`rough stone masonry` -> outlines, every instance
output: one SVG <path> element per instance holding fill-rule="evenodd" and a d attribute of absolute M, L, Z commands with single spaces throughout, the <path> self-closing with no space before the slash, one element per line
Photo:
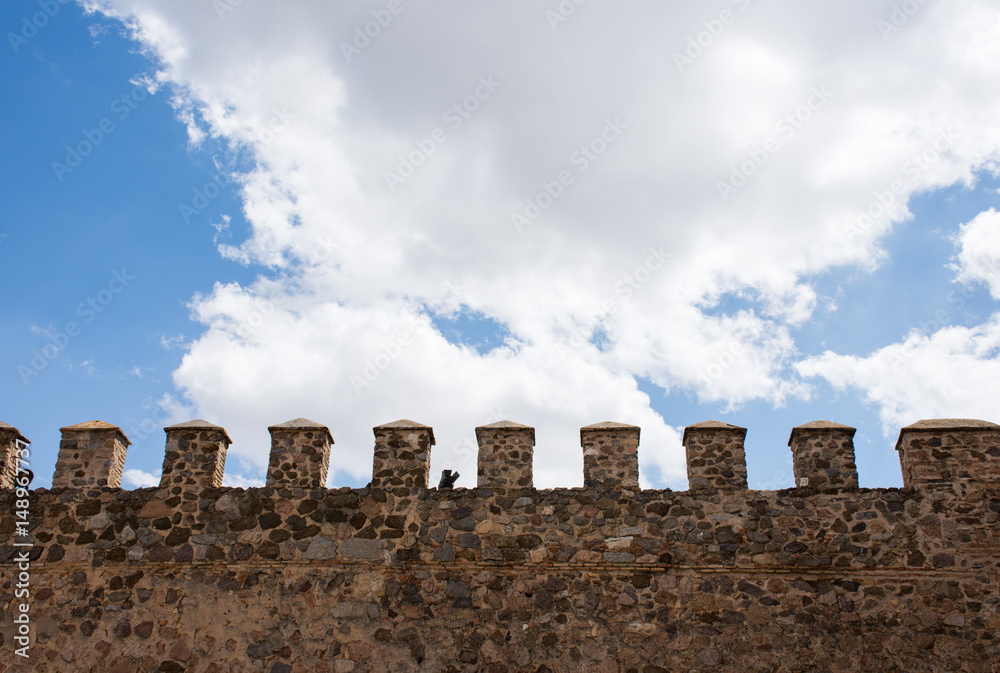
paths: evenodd
<path fill-rule="evenodd" d="M 376 427 L 372 483 L 364 489 L 324 489 L 333 439 L 328 428 L 303 418 L 271 427 L 272 451 L 265 488 L 221 488 L 229 437 L 223 428 L 198 420 L 166 428 L 166 453 L 159 488 L 119 489 L 128 438 L 115 425 L 94 421 L 64 428 L 52 489 L 30 491 L 30 539 L 18 535 L 12 456 L 25 440 L 15 427 L 0 423 L 0 601 L 2 607 L 0 672 L 295 672 L 431 671 L 652 673 L 665 671 L 818 672 L 846 671 L 995 673 L 1000 670 L 1000 425 L 974 420 L 930 420 L 902 428 L 898 442 L 904 488 L 859 488 L 851 427 L 820 421 L 796 427 L 790 436 L 796 487 L 775 492 L 747 489 L 743 428 L 712 421 L 689 426 L 684 434 L 690 489 L 682 492 L 638 488 L 639 427 L 605 422 L 581 429 L 585 487 L 537 491 L 532 485 L 533 428 L 506 421 L 478 428 L 479 479 L 477 488 L 428 489 L 433 428 L 405 420 Z M 26 599 L 30 618 L 29 660 L 14 655 L 17 606 Z M 30 541 L 30 598 L 16 597 L 19 555 Z"/>

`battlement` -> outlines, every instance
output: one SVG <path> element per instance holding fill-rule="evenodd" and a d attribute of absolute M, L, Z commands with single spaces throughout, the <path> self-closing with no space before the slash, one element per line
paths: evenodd
<path fill-rule="evenodd" d="M 923 488 L 964 483 L 1000 481 L 1000 425 L 980 420 L 941 419 L 920 421 L 902 429 L 897 442 L 905 488 Z M 118 426 L 99 420 L 63 427 L 52 488 L 119 488 L 129 440 Z M 796 488 L 824 491 L 849 491 L 859 488 L 853 441 L 855 428 L 826 421 L 815 421 L 793 428 L 788 443 L 792 453 Z M 176 494 L 221 487 L 230 439 L 224 428 L 200 419 L 166 427 L 166 447 L 160 486 Z M 682 441 L 686 454 L 691 493 L 730 493 L 748 490 L 744 442 L 747 429 L 716 421 L 706 421 L 686 427 Z M 328 427 L 300 417 L 268 428 L 273 439 L 265 484 L 270 487 L 321 488 L 325 485 L 334 438 Z M 430 455 L 435 442 L 433 429 L 407 419 L 373 427 L 375 438 L 372 486 L 402 496 L 430 486 Z M 638 458 L 640 427 L 614 422 L 603 422 L 580 428 L 585 488 L 638 489 Z M 534 489 L 532 466 L 535 438 L 534 428 L 507 420 L 475 428 L 479 447 L 478 487 L 494 489 Z M 15 427 L 0 422 L 0 459 L 4 488 L 10 488 L 17 469 L 15 445 L 28 442 Z"/>
<path fill-rule="evenodd" d="M 52 490 L 33 491 L 40 513 L 34 537 L 49 544 L 46 560 L 208 563 L 247 555 L 293 562 L 319 559 L 432 562 L 457 558 L 484 563 L 564 558 L 604 564 L 663 564 L 665 558 L 727 564 L 741 560 L 751 566 L 887 564 L 899 562 L 904 553 L 897 527 L 912 527 L 922 516 L 957 517 L 951 529 L 964 531 L 958 540 L 994 550 L 1000 538 L 993 524 L 1000 506 L 990 499 L 1000 481 L 1000 424 L 965 420 L 924 420 L 901 430 L 898 445 L 905 484 L 904 489 L 860 489 L 854 459 L 854 428 L 821 420 L 793 428 L 790 439 L 796 487 L 777 492 L 748 490 L 744 444 L 747 429 L 711 420 L 686 427 L 683 437 L 690 483 L 688 491 L 638 488 L 639 427 L 609 421 L 583 427 L 579 432 L 584 461 L 584 487 L 538 490 L 531 482 L 535 429 L 507 420 L 476 428 L 480 450 L 477 488 L 435 489 L 429 479 L 434 429 L 406 419 L 374 427 L 373 479 L 366 489 L 324 489 L 334 439 L 326 426 L 301 418 L 270 427 L 272 444 L 265 488 L 222 488 L 226 453 L 231 441 L 224 428 L 200 419 L 166 427 L 166 446 L 160 487 L 127 491 L 118 489 L 129 440 L 118 427 L 100 420 L 64 427 Z M 5 424 L 0 429 L 6 472 L 16 471 L 17 442 L 26 441 L 16 428 Z M 789 525 L 780 545 L 763 533 L 750 534 L 757 522 L 776 517 Z M 934 544 L 905 552 L 907 563 L 936 563 L 945 551 Z M 871 534 L 896 539 L 894 544 L 872 544 Z M 815 536 L 825 525 L 837 536 Z"/>
<path fill-rule="evenodd" d="M 122 661 L 117 670 L 223 670 L 261 659 L 254 670 L 484 670 L 508 671 L 551 669 L 572 651 L 586 670 L 643 671 L 641 661 L 671 661 L 680 670 L 735 670 L 749 656 L 757 670 L 779 670 L 782 659 L 812 662 L 795 670 L 850 670 L 866 652 L 875 657 L 869 670 L 988 672 L 1000 653 L 1000 424 L 967 420 L 924 420 L 901 429 L 898 443 L 904 488 L 859 488 L 851 427 L 823 421 L 797 426 L 790 435 L 796 487 L 777 491 L 748 489 L 743 428 L 711 420 L 686 427 L 683 438 L 690 482 L 688 491 L 638 488 L 639 427 L 608 421 L 580 428 L 584 487 L 536 489 L 532 483 L 535 429 L 506 420 L 478 428 L 479 468 L 476 488 L 433 489 L 429 478 L 434 429 L 407 419 L 374 427 L 373 481 L 365 488 L 324 488 L 334 438 L 328 428 L 305 418 L 269 427 L 273 444 L 264 488 L 221 487 L 230 439 L 224 428 L 199 420 L 168 427 L 161 485 L 132 491 L 118 488 L 129 439 L 115 426 L 98 421 L 65 427 L 52 490 L 0 489 L 0 600 L 11 600 L 13 560 L 29 554 L 36 608 L 54 616 L 39 623 L 39 643 L 49 661 Z M 21 432 L 0 423 L 0 464 L 15 471 Z M 28 500 L 31 512 L 28 524 L 14 520 L 15 501 Z"/>

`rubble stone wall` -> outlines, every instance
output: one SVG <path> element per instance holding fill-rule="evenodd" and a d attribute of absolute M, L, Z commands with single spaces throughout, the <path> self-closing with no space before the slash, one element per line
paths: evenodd
<path fill-rule="evenodd" d="M 108 486 L 30 491 L 30 539 L 17 535 L 16 489 L 0 490 L 0 648 L 0 671 L 237 671 L 279 673 L 294 671 L 580 671 L 610 673 L 676 671 L 776 672 L 867 671 L 996 673 L 1000 666 L 1000 426 L 926 422 L 902 430 L 903 468 L 923 480 L 894 490 L 852 487 L 853 446 L 841 441 L 811 441 L 803 464 L 837 477 L 782 491 L 700 487 L 687 492 L 633 488 L 620 448 L 607 455 L 617 471 L 612 479 L 591 479 L 583 489 L 486 488 L 427 489 L 426 468 L 434 432 L 409 420 L 376 428 L 378 480 L 365 489 L 330 489 L 274 484 L 261 488 L 224 488 L 198 477 L 133 491 Z M 168 429 L 172 442 L 212 449 L 203 469 L 214 474 L 228 442 L 209 442 L 222 428 L 197 422 Z M 732 426 L 700 424 L 686 449 L 742 457 Z M 17 605 L 30 605 L 30 660 L 15 656 Z M 31 597 L 17 597 L 18 560 L 28 550 Z M 624 448 L 637 446 L 635 427 L 602 423 L 600 433 L 621 430 Z M 478 429 L 481 444 L 497 444 L 488 427 Z M 828 444 L 838 459 L 825 462 L 816 452 Z M 279 451 L 295 454 L 284 427 Z M 709 427 L 718 427 L 720 442 L 712 448 Z M 406 479 L 389 478 L 396 460 Z M 523 465 L 511 465 L 513 475 L 528 475 Z M 510 425 L 497 424 L 494 432 L 510 434 Z M 935 469 L 919 467 L 925 458 L 935 461 Z"/>

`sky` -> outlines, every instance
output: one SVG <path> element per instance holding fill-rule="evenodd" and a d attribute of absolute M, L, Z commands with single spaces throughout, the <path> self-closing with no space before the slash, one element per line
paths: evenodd
<path fill-rule="evenodd" d="M 231 438 L 224 485 L 263 485 L 269 449 L 268 426 L 303 416 L 328 426 L 335 438 L 328 486 L 361 486 L 370 481 L 374 426 L 406 417 L 435 428 L 431 481 L 445 468 L 460 471 L 459 487 L 476 485 L 475 427 L 507 419 L 535 427 L 534 479 L 539 488 L 582 486 L 579 427 L 607 419 L 641 426 L 640 481 L 645 488 L 687 488 L 682 428 L 712 418 L 745 427 L 750 488 L 793 487 L 790 428 L 820 418 L 853 426 L 860 482 L 865 488 L 902 485 L 895 443 L 900 427 L 924 418 L 1000 419 L 1000 42 L 1000 5 L 984 0 L 797 2 L 791 0 L 470 2 L 193 0 L 12 0 L 2 4 L 0 175 L 5 206 L 0 225 L 0 418 L 29 437 L 37 487 L 51 485 L 61 427 L 95 419 L 119 425 L 131 441 L 122 486 L 157 485 L 167 425 L 199 418 L 224 426 Z"/>

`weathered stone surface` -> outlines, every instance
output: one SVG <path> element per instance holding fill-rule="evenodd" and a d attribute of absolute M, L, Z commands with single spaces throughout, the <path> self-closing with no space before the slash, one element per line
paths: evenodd
<path fill-rule="evenodd" d="M 421 452 L 429 450 L 430 428 L 405 424 L 381 430 L 389 461 L 382 464 L 385 488 L 339 489 L 199 487 L 184 483 L 134 491 L 82 488 L 32 490 L 31 608 L 33 635 L 31 670 L 3 661 L 4 673 L 39 671 L 416 671 L 724 671 L 878 671 L 992 673 L 1000 652 L 1000 469 L 991 468 L 997 435 L 993 427 L 964 422 L 924 425 L 903 434 L 900 456 L 914 480 L 907 489 L 804 486 L 780 491 L 742 490 L 723 472 L 730 440 L 740 429 L 702 427 L 698 446 L 718 443 L 714 472 L 689 491 L 646 490 L 600 485 L 563 489 L 505 488 L 437 490 L 420 486 Z M 0 496 L 0 602 L 14 606 L 14 493 L 6 489 Z M 14 623 L 0 623 L 0 644 L 14 643 Z M 810 448 L 837 451 L 844 445 L 820 441 Z M 822 451 L 810 457 L 822 470 Z"/>
<path fill-rule="evenodd" d="M 746 457 L 743 445 L 746 433 L 745 428 L 716 421 L 707 421 L 689 426 L 685 430 L 682 442 L 686 450 L 689 485 L 692 490 L 712 491 L 716 490 L 729 491 L 747 489 Z"/>
<path fill-rule="evenodd" d="M 619 487 L 637 489 L 639 485 L 638 450 L 640 433 L 640 427 L 612 422 L 604 422 L 581 428 L 580 434 L 584 460 L 584 486 L 597 486 L 607 488 Z"/>
<path fill-rule="evenodd" d="M 488 488 L 530 488 L 533 484 L 532 458 L 535 439 L 534 428 L 509 421 L 500 421 L 492 424 L 476 428 L 476 435 L 479 446 L 478 461 L 478 486 Z"/>
<path fill-rule="evenodd" d="M 858 478 L 853 441 L 855 428 L 827 421 L 814 421 L 794 428 L 791 433 L 788 444 L 792 451 L 794 464 L 794 471 L 797 487 L 852 489 L 858 487 Z"/>
<path fill-rule="evenodd" d="M 340 555 L 345 558 L 352 559 L 359 559 L 373 561 L 380 561 L 383 559 L 384 543 L 380 540 L 372 540 L 352 538 L 343 541 L 340 547 Z"/>
<path fill-rule="evenodd" d="M 376 438 L 374 454 L 372 487 L 380 490 L 391 491 L 398 489 L 402 492 L 417 488 L 427 488 L 429 484 L 430 453 L 435 441 L 432 428 L 406 419 L 378 426 L 373 429 Z"/>
<path fill-rule="evenodd" d="M 124 463 L 130 441 L 118 427 L 102 421 L 91 421 L 61 428 L 62 438 L 52 482 L 54 488 L 66 487 L 83 488 L 120 487 Z"/>
<path fill-rule="evenodd" d="M 324 487 L 326 482 L 333 439 L 327 427 L 304 418 L 300 418 L 270 427 L 271 449 L 267 474 L 266 485 L 274 487 L 297 487 L 309 489 Z"/>
<path fill-rule="evenodd" d="M 166 450 L 161 475 L 160 489 L 170 489 L 170 494 L 177 495 L 183 492 L 198 492 L 207 488 L 217 488 L 221 486 L 227 452 L 232 440 L 223 428 L 203 420 L 199 419 L 163 428 L 167 434 Z"/>
<path fill-rule="evenodd" d="M 310 560 L 322 560 L 334 558 L 339 546 L 337 542 L 319 536 L 312 539 L 302 557 Z"/>
<path fill-rule="evenodd" d="M 6 489 L 15 487 L 15 478 L 19 471 L 22 459 L 30 443 L 21 433 L 18 429 L 6 423 L 0 422 L 0 488 Z"/>

